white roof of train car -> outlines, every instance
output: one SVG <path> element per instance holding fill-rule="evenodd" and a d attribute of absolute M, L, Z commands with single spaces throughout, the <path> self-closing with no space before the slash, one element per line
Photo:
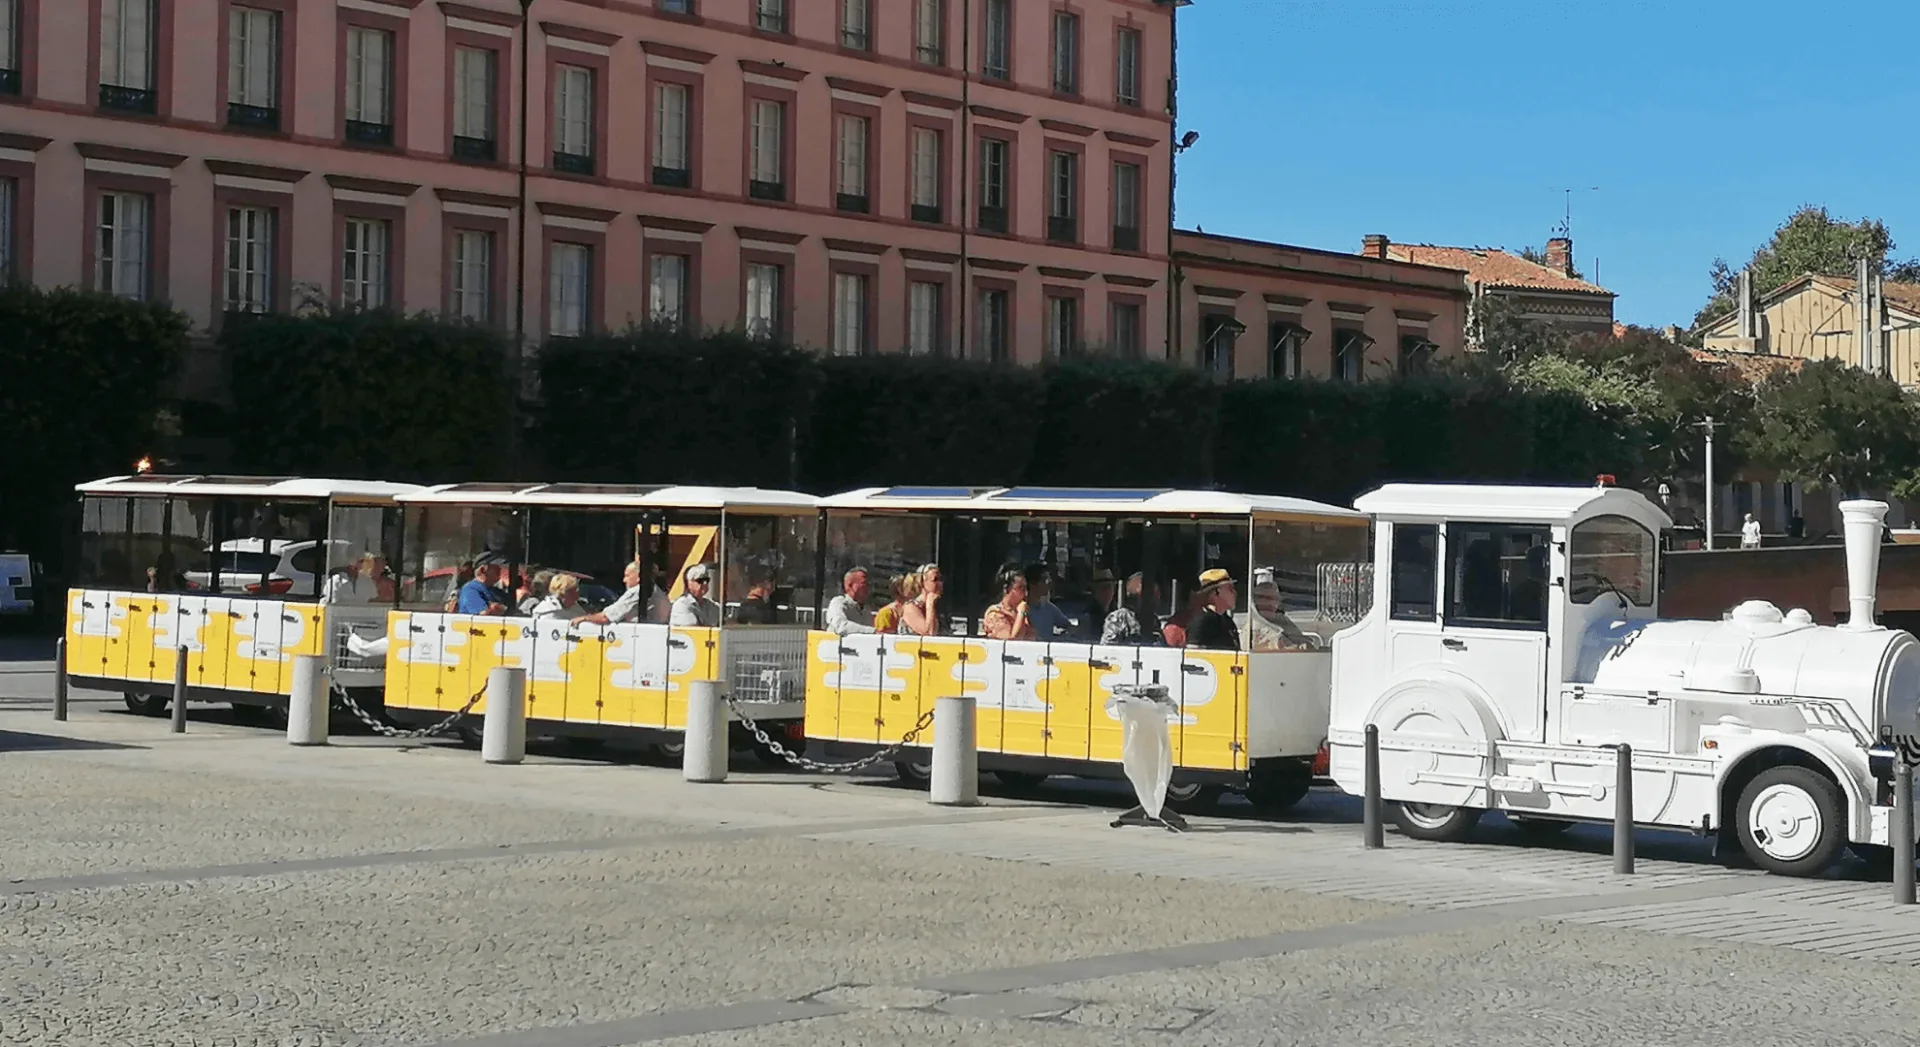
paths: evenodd
<path fill-rule="evenodd" d="M 814 497 L 803 493 L 755 488 L 665 485 L 465 483 L 440 485 L 423 489 L 398 499 L 406 504 L 433 504 L 607 508 L 697 509 L 739 511 L 751 510 L 812 512 L 818 503 Z"/>
<path fill-rule="evenodd" d="M 1673 526 L 1668 515 L 1639 492 L 1611 486 L 1538 486 L 1471 484 L 1423 484 L 1404 483 L 1385 485 L 1356 499 L 1355 508 L 1373 517 L 1553 524 L 1605 514 L 1625 515 L 1657 529 Z"/>
<path fill-rule="evenodd" d="M 824 498 L 818 502 L 823 509 L 846 511 L 941 511 L 1031 514 L 1112 515 L 1154 517 L 1284 515 L 1360 520 L 1364 515 L 1354 510 L 1305 499 L 1282 496 L 1243 494 L 1223 491 L 1158 488 L 1085 488 L 1034 486 L 979 488 L 928 486 L 911 487 L 863 488 Z"/>
<path fill-rule="evenodd" d="M 263 477 L 208 475 L 173 475 L 144 473 L 105 478 L 76 485 L 75 490 L 81 494 L 135 497 L 212 497 L 319 500 L 340 499 L 359 501 L 390 502 L 405 494 L 422 490 L 418 485 L 370 480 L 345 480 L 293 477 Z"/>

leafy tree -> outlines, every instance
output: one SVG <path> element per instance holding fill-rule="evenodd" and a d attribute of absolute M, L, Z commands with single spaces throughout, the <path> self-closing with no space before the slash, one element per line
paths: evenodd
<path fill-rule="evenodd" d="M 1890 262 L 1895 244 L 1886 226 L 1879 219 L 1865 218 L 1852 222 L 1832 216 L 1825 207 L 1809 204 L 1801 206 L 1774 232 L 1769 242 L 1756 250 L 1745 267 L 1752 269 L 1755 292 L 1761 294 L 1807 273 L 1832 276 L 1853 276 L 1859 259 L 1869 260 L 1886 279 L 1912 279 L 1920 274 L 1920 260 Z M 1716 258 L 1708 271 L 1714 292 L 1695 317 L 1695 329 L 1737 308 L 1739 271 L 1722 258 Z"/>
<path fill-rule="evenodd" d="M 1913 484 L 1920 471 L 1920 416 L 1913 402 L 1894 380 L 1855 368 L 1837 359 L 1814 361 L 1797 372 L 1776 374 L 1760 385 L 1757 398 L 1757 425 L 1744 440 L 1751 455 L 1775 466 L 1784 480 L 1801 483 L 1811 489 L 1832 488 L 1850 496 Z"/>

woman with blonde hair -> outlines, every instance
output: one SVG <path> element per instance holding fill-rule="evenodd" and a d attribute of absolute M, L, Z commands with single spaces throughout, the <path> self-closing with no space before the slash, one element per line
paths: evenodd
<path fill-rule="evenodd" d="M 877 634 L 888 634 L 902 631 L 902 612 L 905 606 L 920 594 L 920 576 L 916 574 L 896 575 L 890 583 L 891 602 L 875 614 L 874 629 Z"/>
<path fill-rule="evenodd" d="M 547 595 L 531 608 L 531 616 L 535 618 L 557 616 L 569 616 L 579 609 L 579 578 L 571 574 L 554 572 L 546 586 Z"/>
<path fill-rule="evenodd" d="M 926 636 L 941 635 L 944 631 L 941 624 L 939 605 L 944 593 L 943 578 L 938 564 L 929 563 L 922 566 L 915 574 L 919 589 L 918 594 L 904 605 L 901 611 L 899 633 Z"/>

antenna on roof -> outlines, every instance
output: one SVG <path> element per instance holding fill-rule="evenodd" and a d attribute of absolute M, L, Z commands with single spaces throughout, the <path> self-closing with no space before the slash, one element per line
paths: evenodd
<path fill-rule="evenodd" d="M 1596 186 L 1588 187 L 1554 187 L 1556 191 L 1563 192 L 1565 200 L 1564 206 L 1563 221 L 1555 231 L 1556 237 L 1571 238 L 1571 194 L 1575 191 L 1598 191 L 1600 187 Z"/>

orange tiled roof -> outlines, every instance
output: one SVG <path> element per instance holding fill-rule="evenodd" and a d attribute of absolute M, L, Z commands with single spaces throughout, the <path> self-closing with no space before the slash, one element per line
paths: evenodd
<path fill-rule="evenodd" d="M 1690 349 L 1691 355 L 1698 361 L 1732 368 L 1736 375 L 1749 383 L 1758 383 L 1780 372 L 1796 372 L 1802 369 L 1807 360 L 1801 358 L 1757 354 L 1722 350 Z"/>
<path fill-rule="evenodd" d="M 1499 249 L 1476 247 L 1468 248 L 1393 243 L 1388 245 L 1388 256 L 1396 260 L 1464 271 L 1473 279 L 1488 287 L 1570 292 L 1610 296 L 1611 292 L 1593 283 L 1566 275 L 1547 266 L 1529 261 L 1516 254 Z"/>

